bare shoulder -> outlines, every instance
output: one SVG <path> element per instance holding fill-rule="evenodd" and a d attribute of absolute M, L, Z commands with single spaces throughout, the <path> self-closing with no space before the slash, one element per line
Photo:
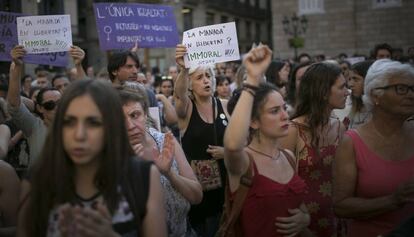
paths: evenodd
<path fill-rule="evenodd" d="M 291 120 L 294 124 L 300 125 L 307 126 L 306 117 L 307 116 L 300 116 L 296 118 Z"/>

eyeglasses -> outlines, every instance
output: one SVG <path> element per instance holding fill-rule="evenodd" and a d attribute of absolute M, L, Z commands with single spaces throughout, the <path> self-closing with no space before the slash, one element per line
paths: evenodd
<path fill-rule="evenodd" d="M 410 86 L 405 84 L 393 84 L 395 85 L 390 85 L 382 87 L 375 88 L 375 89 L 379 89 L 386 90 L 394 87 L 396 94 L 401 95 L 406 95 L 409 91 L 409 90 L 413 92 L 414 94 L 414 85 Z"/>
<path fill-rule="evenodd" d="M 55 109 L 55 107 L 59 104 L 60 100 L 56 100 L 58 101 L 48 101 L 42 104 L 42 107 L 47 110 L 50 111 L 54 109 Z"/>

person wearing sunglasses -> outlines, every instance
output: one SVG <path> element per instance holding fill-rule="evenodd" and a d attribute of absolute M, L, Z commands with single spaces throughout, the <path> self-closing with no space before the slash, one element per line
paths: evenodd
<path fill-rule="evenodd" d="M 30 162 L 29 167 L 38 158 L 44 143 L 47 133 L 47 129 L 53 120 L 56 108 L 56 104 L 62 95 L 58 90 L 50 88 L 45 88 L 41 89 L 36 97 L 36 109 L 39 115 L 39 117 L 32 114 L 21 101 L 20 94 L 20 81 L 23 64 L 22 58 L 26 52 L 23 46 L 16 46 L 11 51 L 12 63 L 10 67 L 10 75 L 9 92 L 7 98 L 9 111 L 13 121 L 18 128 L 22 130 L 24 136 L 27 138 L 30 149 Z"/>
<path fill-rule="evenodd" d="M 364 93 L 363 97 L 364 105 L 372 112 L 372 119 L 355 129 L 348 130 L 337 150 L 333 172 L 333 193 L 334 209 L 337 216 L 352 219 L 348 226 L 348 236 L 388 236 L 387 234 L 414 213 L 414 151 L 413 147 L 414 141 L 414 121 L 409 119 L 414 115 L 414 68 L 409 65 L 387 59 L 375 61 L 367 72 L 364 82 Z"/>

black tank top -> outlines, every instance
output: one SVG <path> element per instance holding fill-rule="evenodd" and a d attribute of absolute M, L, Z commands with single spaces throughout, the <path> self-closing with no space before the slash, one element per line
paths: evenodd
<path fill-rule="evenodd" d="M 209 145 L 223 146 L 223 140 L 225 129 L 228 123 L 228 119 L 218 98 L 213 97 L 216 105 L 217 110 L 216 117 L 214 121 L 215 125 L 215 130 L 213 122 L 212 124 L 204 122 L 200 116 L 196 107 L 196 103 L 192 100 L 193 107 L 191 117 L 187 128 L 182 138 L 182 147 L 190 164 L 192 160 L 200 160 L 213 159 L 206 151 Z M 218 159 L 223 187 L 218 189 L 205 192 L 204 193 L 203 201 L 198 205 L 192 206 L 189 214 L 191 222 L 195 224 L 204 221 L 205 218 L 219 214 L 221 212 L 224 201 L 224 187 L 226 180 L 226 172 L 223 159 L 219 160 Z"/>

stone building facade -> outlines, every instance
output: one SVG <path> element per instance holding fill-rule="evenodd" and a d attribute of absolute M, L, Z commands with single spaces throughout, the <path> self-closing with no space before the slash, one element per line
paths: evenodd
<path fill-rule="evenodd" d="M 272 0 L 273 28 L 273 41 L 275 56 L 281 58 L 293 57 L 294 50 L 289 47 L 288 40 L 291 36 L 284 33 L 282 21 L 285 15 L 290 17 L 294 13 L 307 16 L 308 22 L 305 34 L 301 35 L 305 39 L 304 47 L 299 49 L 299 53 L 305 52 L 311 55 L 324 54 L 328 56 L 334 57 L 343 52 L 351 56 L 355 54 L 369 56 L 371 51 L 376 44 L 385 42 L 396 48 L 402 48 L 406 55 L 408 47 L 414 47 L 414 27 L 411 25 L 414 20 L 414 1 L 408 0 L 292 0 Z"/>

